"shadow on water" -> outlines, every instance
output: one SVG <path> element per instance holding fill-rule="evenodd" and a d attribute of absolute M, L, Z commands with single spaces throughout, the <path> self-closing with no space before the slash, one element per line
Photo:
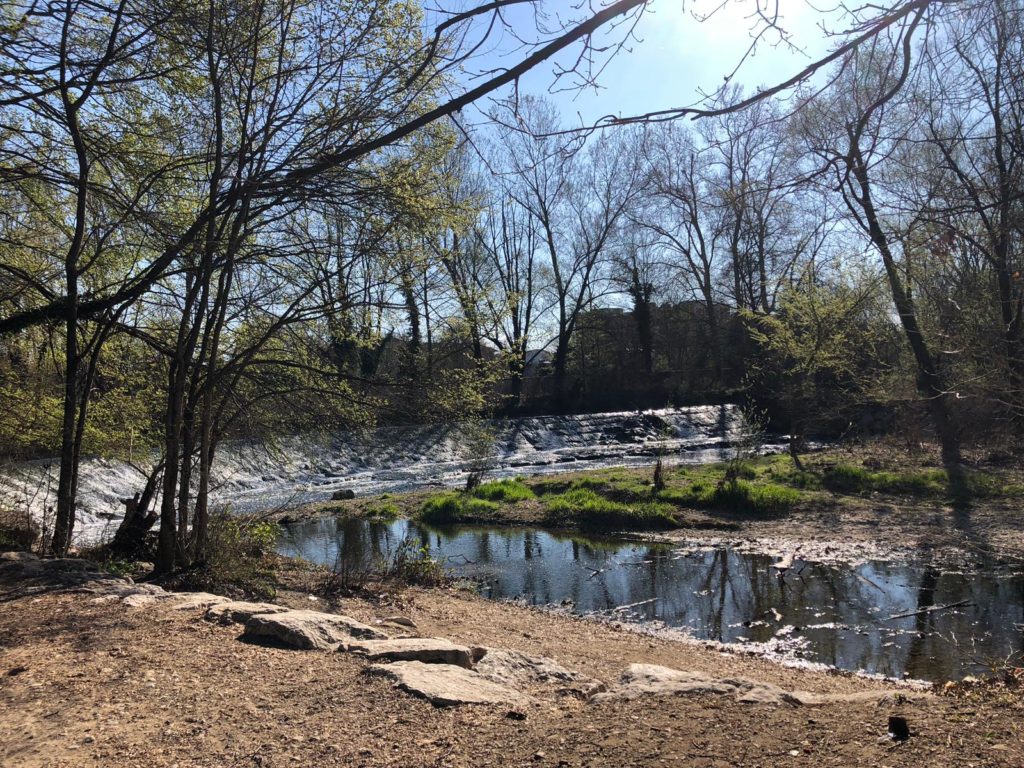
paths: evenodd
<path fill-rule="evenodd" d="M 889 676 L 941 681 L 985 672 L 990 663 L 1024 651 L 1024 576 L 1018 573 L 990 571 L 967 573 L 943 572 L 931 563 L 869 562 L 847 567 L 799 564 L 782 576 L 772 568 L 773 558 L 724 548 L 685 550 L 645 542 L 589 538 L 527 528 L 491 527 L 432 528 L 405 520 L 386 522 L 324 518 L 292 524 L 283 535 L 279 551 L 323 564 L 369 564 L 393 551 L 409 536 L 446 563 L 455 575 L 475 581 L 484 597 L 521 600 L 533 605 L 562 605 L 578 614 L 600 614 L 620 620 L 681 629 L 698 638 L 760 647 L 773 654 Z"/>

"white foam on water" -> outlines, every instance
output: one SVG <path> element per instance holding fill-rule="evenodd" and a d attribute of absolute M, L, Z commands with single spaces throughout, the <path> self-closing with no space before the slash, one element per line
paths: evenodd
<path fill-rule="evenodd" d="M 274 445 L 241 442 L 225 443 L 216 454 L 211 503 L 240 510 L 259 510 L 329 499 L 337 490 L 350 489 L 358 495 L 403 491 L 432 485 L 454 486 L 464 482 L 470 466 L 459 427 L 447 425 L 382 427 L 362 433 L 341 431 L 330 437 L 293 436 L 276 441 Z M 655 410 L 508 419 L 491 422 L 495 440 L 489 475 L 496 477 L 581 470 L 652 462 L 660 454 L 669 463 L 714 461 L 725 457 L 744 430 L 740 409 L 735 404 Z M 120 500 L 140 491 L 144 484 L 143 470 L 118 459 L 88 458 L 81 464 L 75 541 L 82 543 L 111 536 L 125 509 Z M 58 461 L 52 459 L 17 463 L 0 467 L 0 503 L 15 510 L 26 510 L 45 524 L 52 516 L 57 484 Z"/>

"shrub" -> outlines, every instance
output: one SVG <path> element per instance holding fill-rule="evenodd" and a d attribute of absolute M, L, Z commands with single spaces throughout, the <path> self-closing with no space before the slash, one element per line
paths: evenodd
<path fill-rule="evenodd" d="M 205 561 L 181 576 L 183 587 L 213 592 L 238 593 L 266 598 L 274 597 L 274 572 L 267 558 L 274 550 L 279 534 L 277 525 L 253 516 L 236 515 L 223 511 L 211 515 L 209 522 L 209 537 Z"/>
<path fill-rule="evenodd" d="M 652 482 L 654 492 L 659 492 L 665 489 L 666 485 L 664 474 L 663 461 L 659 456 L 654 467 Z"/>
<path fill-rule="evenodd" d="M 27 551 L 31 549 L 39 536 L 40 530 L 38 525 L 27 512 L 18 513 L 7 509 L 0 509 L 0 551 Z"/>
<path fill-rule="evenodd" d="M 493 481 L 481 484 L 473 490 L 473 495 L 478 498 L 490 501 L 511 503 L 536 498 L 535 492 L 518 479 L 504 479 L 497 481 Z"/>
<path fill-rule="evenodd" d="M 404 583 L 423 586 L 437 586 L 447 582 L 449 578 L 443 562 L 432 557 L 429 548 L 412 538 L 406 538 L 400 543 L 385 570 L 385 575 L 398 579 Z"/>
<path fill-rule="evenodd" d="M 351 594 L 361 591 L 371 582 L 398 581 L 408 585 L 437 586 L 448 582 L 449 576 L 443 562 L 432 557 L 429 548 L 411 536 L 403 539 L 394 551 L 388 551 L 374 559 L 346 558 L 339 554 L 332 568 L 324 574 L 317 587 L 320 594 L 331 596 Z"/>

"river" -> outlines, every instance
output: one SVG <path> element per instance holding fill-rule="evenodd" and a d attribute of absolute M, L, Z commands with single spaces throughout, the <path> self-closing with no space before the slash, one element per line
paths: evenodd
<path fill-rule="evenodd" d="M 281 538 L 280 551 L 332 566 L 345 560 L 351 572 L 392 556 L 407 538 L 444 564 L 454 576 L 471 581 L 482 595 L 630 624 L 636 628 L 731 644 L 791 663 L 809 662 L 895 678 L 944 681 L 987 672 L 991 665 L 1021 654 L 1024 644 L 1024 575 L 994 568 L 965 573 L 944 571 L 925 562 L 866 562 L 844 566 L 798 562 L 783 575 L 773 568 L 773 557 L 721 547 L 665 545 L 512 527 L 465 527 L 438 529 L 405 520 L 383 522 L 329 517 L 290 524 Z"/>

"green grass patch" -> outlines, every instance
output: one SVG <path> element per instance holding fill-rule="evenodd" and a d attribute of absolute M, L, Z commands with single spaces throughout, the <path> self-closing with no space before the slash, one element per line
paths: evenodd
<path fill-rule="evenodd" d="M 949 491 L 947 473 L 939 469 L 920 470 L 915 472 L 902 472 L 872 471 L 865 468 L 840 464 L 825 469 L 822 475 L 822 485 L 828 490 L 839 493 L 863 495 L 872 492 L 920 496 L 943 496 Z"/>
<path fill-rule="evenodd" d="M 461 493 L 452 492 L 440 494 L 429 499 L 423 504 L 418 516 L 420 520 L 429 524 L 439 525 L 491 520 L 495 518 L 500 509 L 500 505 L 495 502 L 466 495 Z"/>
<path fill-rule="evenodd" d="M 545 499 L 545 523 L 551 525 L 566 525 L 573 524 L 584 530 L 626 529 L 643 530 L 670 528 L 677 526 L 670 505 L 653 502 L 629 505 L 602 496 L 590 488 L 576 487 Z"/>
<path fill-rule="evenodd" d="M 762 516 L 777 516 L 787 512 L 801 499 L 801 493 L 796 489 L 775 483 L 765 482 L 755 484 L 745 480 L 739 480 L 733 483 L 723 482 L 714 483 L 704 482 L 694 483 L 685 488 L 669 488 L 657 494 L 657 500 L 679 506 L 711 509 Z"/>
<path fill-rule="evenodd" d="M 481 484 L 472 491 L 473 495 L 477 498 L 489 501 L 511 503 L 536 498 L 536 493 L 519 479 L 502 479 Z"/>
<path fill-rule="evenodd" d="M 368 518 L 375 520 L 392 521 L 401 516 L 401 511 L 397 505 L 393 502 L 387 501 L 382 501 L 368 505 L 365 509 L 365 513 Z"/>

